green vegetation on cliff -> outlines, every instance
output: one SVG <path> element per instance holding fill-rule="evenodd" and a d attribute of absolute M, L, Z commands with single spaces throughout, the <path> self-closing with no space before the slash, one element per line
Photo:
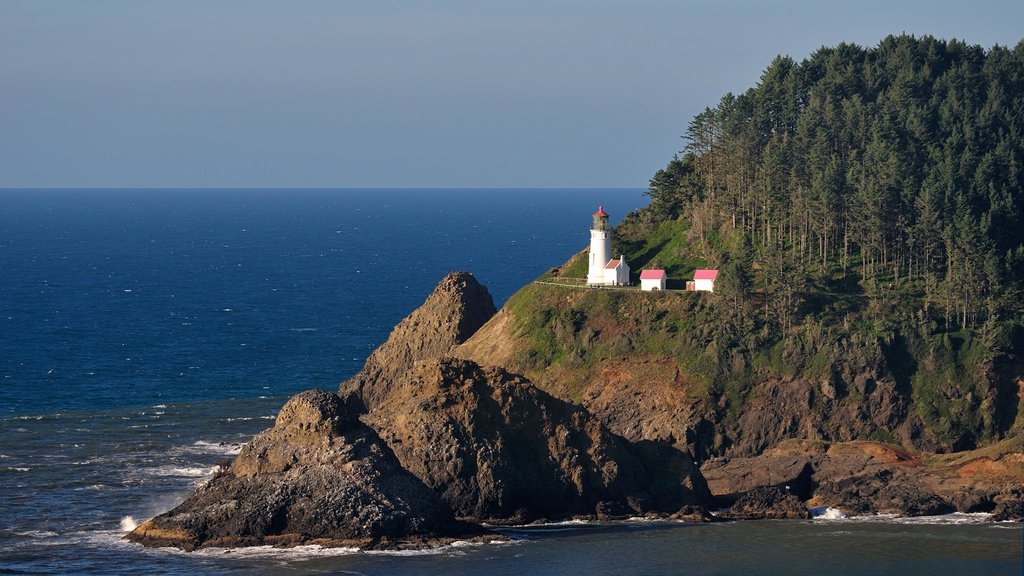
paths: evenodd
<path fill-rule="evenodd" d="M 690 122 L 687 148 L 651 179 L 649 207 L 629 215 L 617 228 L 614 252 L 625 254 L 633 269 L 664 267 L 677 285 L 702 265 L 721 269 L 715 294 L 658 294 L 529 286 L 508 301 L 515 333 L 526 343 L 515 363 L 537 381 L 554 368 L 566 395 L 577 397 L 598 374 L 594 367 L 617 358 L 672 358 L 687 382 L 687 394 L 714 404 L 719 435 L 734 436 L 741 417 L 771 379 L 811 382 L 807 411 L 815 416 L 816 433 L 837 439 L 862 437 L 955 451 L 993 442 L 1021 429 L 1019 392 L 1024 388 L 1024 306 L 1024 47 L 984 49 L 957 41 L 891 36 L 871 50 L 847 44 L 821 49 L 802 62 L 776 57 L 755 87 L 738 96 L 729 94 Z M 571 277 L 585 275 L 585 259 L 576 258 L 555 273 Z"/>

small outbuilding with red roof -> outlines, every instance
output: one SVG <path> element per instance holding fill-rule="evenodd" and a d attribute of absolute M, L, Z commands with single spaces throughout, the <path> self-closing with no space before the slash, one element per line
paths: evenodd
<path fill-rule="evenodd" d="M 718 275 L 718 270 L 708 269 L 698 269 L 694 271 L 693 290 L 696 291 L 705 291 L 714 292 L 714 283 Z"/>
<path fill-rule="evenodd" d="M 666 280 L 667 276 L 665 271 L 661 269 L 651 269 L 649 270 L 642 270 L 640 274 L 640 289 L 646 291 L 664 291 L 666 288 Z"/>

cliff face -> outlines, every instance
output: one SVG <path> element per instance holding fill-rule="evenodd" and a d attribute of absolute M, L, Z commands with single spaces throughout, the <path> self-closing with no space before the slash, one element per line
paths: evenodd
<path fill-rule="evenodd" d="M 494 314 L 493 302 L 485 289 L 466 273 L 447 276 L 421 307 L 412 313 L 371 356 L 361 372 L 338 388 L 341 395 L 312 390 L 293 397 L 282 409 L 273 428 L 255 436 L 232 462 L 179 506 L 140 525 L 126 538 L 147 545 L 181 547 L 314 544 L 388 548 L 439 543 L 451 538 L 484 533 L 479 526 L 454 518 L 501 523 L 582 515 L 604 518 L 649 513 L 691 513 L 711 497 L 692 457 L 662 442 L 633 443 L 614 434 L 585 410 L 543 392 L 522 377 L 494 367 L 484 368 L 470 361 L 442 357 Z"/>
<path fill-rule="evenodd" d="M 662 442 L 648 442 L 641 447 L 615 435 L 586 411 L 537 389 L 527 379 L 498 368 L 490 368 L 445 356 L 495 314 L 490 294 L 466 273 L 446 276 L 422 306 L 407 316 L 368 360 L 362 372 L 339 386 L 339 395 L 362 402 L 368 410 L 362 419 L 376 430 L 406 468 L 434 490 L 461 516 L 491 522 L 517 522 L 543 517 L 635 514 L 649 511 L 674 512 L 684 505 L 704 502 L 709 495 L 690 456 Z"/>
<path fill-rule="evenodd" d="M 467 272 L 452 272 L 441 281 L 424 303 L 395 327 L 387 340 L 370 355 L 361 371 L 340 385 L 338 394 L 343 397 L 353 394 L 361 400 L 367 408 L 372 408 L 389 392 L 389 383 L 413 367 L 414 363 L 420 360 L 439 357 L 446 354 L 455 346 L 465 341 L 496 313 L 492 298 L 486 288 Z"/>
<path fill-rule="evenodd" d="M 910 345 L 903 339 L 868 339 L 855 335 L 828 335 L 824 326 L 816 333 L 797 333 L 752 357 L 740 351 L 760 335 L 750 333 L 725 296 L 712 294 L 599 290 L 533 284 L 523 288 L 475 335 L 454 349 L 453 355 L 485 365 L 498 365 L 523 375 L 554 396 L 583 406 L 616 433 L 632 441 L 649 440 L 667 441 L 696 455 L 699 461 L 715 456 L 753 456 L 789 438 L 842 442 L 873 439 L 925 451 L 950 451 L 983 444 L 982 438 L 1013 436 L 1021 426 L 1011 427 L 1019 411 L 1016 380 L 1022 372 L 1020 363 L 1002 362 L 996 371 L 979 362 L 967 385 L 942 374 L 940 351 L 927 352 L 926 341 Z M 975 391 L 987 388 L 987 397 Z"/>
<path fill-rule="evenodd" d="M 674 513 L 683 506 L 705 502 L 708 493 L 692 459 L 666 445 L 638 446 L 610 433 L 598 420 L 579 407 L 563 402 L 534 387 L 526 379 L 497 368 L 483 368 L 471 362 L 448 358 L 423 362 L 390 387 L 392 393 L 363 418 L 395 453 L 402 465 L 437 492 L 457 515 L 490 522 L 523 522 L 541 518 L 560 518 L 570 515 L 633 515 L 652 511 Z"/>
<path fill-rule="evenodd" d="M 483 532 L 476 527 L 454 521 L 449 507 L 413 475 L 404 470 L 373 430 L 362 424 L 336 395 L 321 391 L 306 391 L 290 399 L 281 410 L 274 427 L 258 435 L 245 446 L 233 463 L 219 472 L 177 507 L 142 524 L 126 537 L 130 540 L 152 546 L 174 546 L 189 550 L 206 546 L 228 547 L 266 544 L 289 545 L 308 543 L 370 547 L 389 547 L 441 542 L 447 537 L 473 535 Z"/>

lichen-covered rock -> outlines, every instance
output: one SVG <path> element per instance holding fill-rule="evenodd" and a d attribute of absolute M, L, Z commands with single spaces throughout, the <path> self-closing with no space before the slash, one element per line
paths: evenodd
<path fill-rule="evenodd" d="M 221 469 L 213 478 L 174 509 L 145 522 L 127 536 L 129 540 L 152 546 L 173 546 L 188 550 L 208 546 L 288 545 L 314 543 L 331 546 L 396 547 L 437 543 L 451 537 L 483 533 L 478 527 L 454 521 L 450 508 L 417 478 L 403 470 L 391 452 L 371 429 L 360 423 L 336 395 L 322 391 L 306 391 L 290 399 L 282 409 L 273 428 L 258 435 L 245 446 L 231 466 Z"/>
<path fill-rule="evenodd" d="M 453 272 L 444 277 L 424 303 L 396 326 L 387 339 L 370 355 L 361 371 L 340 385 L 338 394 L 342 397 L 356 396 L 371 410 L 387 394 L 391 382 L 404 374 L 418 361 L 446 355 L 457 345 L 465 341 L 495 314 L 496 310 L 490 293 L 469 272 Z"/>
<path fill-rule="evenodd" d="M 525 379 L 496 367 L 483 368 L 467 360 L 447 358 L 425 361 L 390 386 L 390 394 L 363 418 L 394 452 L 404 467 L 437 492 L 459 516 L 494 522 L 518 522 L 575 515 L 625 516 L 649 511 L 674 512 L 683 505 L 706 502 L 707 489 L 690 457 L 663 443 L 633 444 L 609 432 L 598 420 L 579 407 L 563 402 L 536 388 Z"/>

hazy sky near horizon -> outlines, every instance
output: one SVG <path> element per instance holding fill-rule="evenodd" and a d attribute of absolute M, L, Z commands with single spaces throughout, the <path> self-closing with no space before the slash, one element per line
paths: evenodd
<path fill-rule="evenodd" d="M 0 0 L 0 187 L 640 187 L 682 147 L 681 135 L 692 117 L 730 91 L 739 93 L 757 82 L 761 72 L 777 53 L 803 59 L 819 47 L 846 41 L 872 47 L 888 34 L 907 33 L 961 39 L 973 44 L 1015 46 L 1024 36 L 1024 0 L 927 2 L 788 0 L 773 1 L 441 0 L 304 0 L 289 2 L 243 0 Z"/>

